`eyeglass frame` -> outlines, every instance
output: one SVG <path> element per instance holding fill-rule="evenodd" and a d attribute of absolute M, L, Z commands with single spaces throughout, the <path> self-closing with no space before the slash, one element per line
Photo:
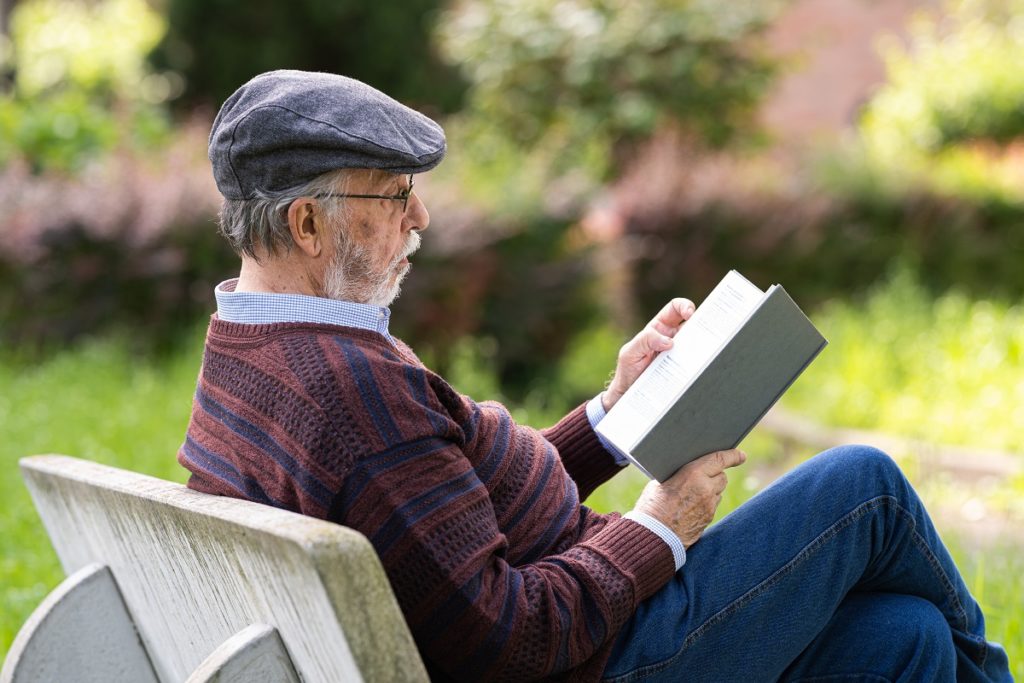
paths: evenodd
<path fill-rule="evenodd" d="M 411 173 L 408 175 L 409 181 L 409 186 L 403 189 L 399 194 L 393 195 L 367 194 L 343 193 L 334 193 L 330 192 L 313 195 L 314 198 L 351 198 L 384 199 L 398 201 L 403 201 L 402 214 L 406 212 L 409 199 L 412 196 L 414 187 L 414 177 Z"/>

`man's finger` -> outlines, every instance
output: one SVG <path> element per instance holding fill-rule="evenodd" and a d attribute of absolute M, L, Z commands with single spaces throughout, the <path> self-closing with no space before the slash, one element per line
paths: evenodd
<path fill-rule="evenodd" d="M 694 302 L 684 298 L 674 298 L 666 304 L 650 322 L 650 326 L 662 333 L 669 336 L 673 336 L 681 324 L 691 316 L 695 309 Z"/>
<path fill-rule="evenodd" d="M 646 328 L 637 334 L 629 348 L 628 354 L 632 359 L 639 360 L 643 359 L 652 354 L 667 350 L 672 347 L 672 342 L 671 338 L 651 328 Z"/>
<path fill-rule="evenodd" d="M 715 452 L 703 457 L 702 469 L 707 476 L 714 476 L 721 473 L 728 468 L 740 465 L 746 460 L 746 454 L 738 449 L 732 449 Z"/>

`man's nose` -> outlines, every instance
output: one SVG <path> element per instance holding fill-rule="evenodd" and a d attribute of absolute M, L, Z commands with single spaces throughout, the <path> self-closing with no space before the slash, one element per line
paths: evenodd
<path fill-rule="evenodd" d="M 430 221 L 430 217 L 425 205 L 418 195 L 414 192 L 409 198 L 408 206 L 404 217 L 406 229 L 423 231 L 427 229 Z"/>

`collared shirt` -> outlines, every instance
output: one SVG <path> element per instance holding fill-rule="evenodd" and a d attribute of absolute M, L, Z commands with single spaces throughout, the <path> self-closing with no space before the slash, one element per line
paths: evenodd
<path fill-rule="evenodd" d="M 235 277 L 216 286 L 217 315 L 220 319 L 229 322 L 249 324 L 267 324 L 287 322 L 300 322 L 337 325 L 377 332 L 393 342 L 389 330 L 390 310 L 385 307 L 329 299 L 306 295 L 234 291 L 238 281 Z M 668 544 L 672 550 L 677 570 L 685 563 L 685 548 L 678 536 L 659 520 L 640 512 L 631 511 L 624 515 L 648 528 Z M 587 404 L 587 415 L 591 426 L 595 427 L 605 415 L 600 393 Z M 629 460 L 598 433 L 598 438 L 620 467 L 627 465 Z"/>
<path fill-rule="evenodd" d="M 217 314 L 220 319 L 230 322 L 253 324 L 266 324 L 288 322 L 300 322 L 346 326 L 377 332 L 393 341 L 389 332 L 390 310 L 385 307 L 336 300 L 306 295 L 257 292 L 235 292 L 238 279 L 224 281 L 216 287 Z"/>

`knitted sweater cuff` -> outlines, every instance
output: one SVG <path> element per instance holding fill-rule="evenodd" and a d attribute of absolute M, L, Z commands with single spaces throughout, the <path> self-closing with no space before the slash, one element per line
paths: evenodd
<path fill-rule="evenodd" d="M 615 517 L 603 529 L 588 540 L 587 544 L 602 554 L 624 575 L 630 578 L 636 588 L 634 599 L 638 603 L 650 597 L 668 582 L 676 571 L 673 553 L 664 540 L 651 530 L 631 519 Z"/>
<path fill-rule="evenodd" d="M 585 500 L 590 493 L 621 470 L 610 453 L 604 448 L 590 424 L 586 411 L 586 404 L 581 404 L 554 426 L 543 431 L 544 436 L 557 448 L 564 467 L 577 485 L 581 500 Z"/>

